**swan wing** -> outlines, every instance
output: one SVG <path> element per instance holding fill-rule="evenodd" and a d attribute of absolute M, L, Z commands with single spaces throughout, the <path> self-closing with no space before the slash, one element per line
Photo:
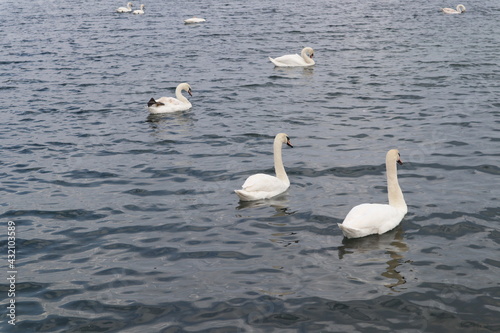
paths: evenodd
<path fill-rule="evenodd" d="M 265 174 L 256 174 L 247 178 L 242 187 L 245 191 L 252 192 L 262 191 L 267 192 L 271 192 L 282 189 L 286 190 L 287 187 L 284 182 L 276 177 Z"/>
<path fill-rule="evenodd" d="M 148 103 L 148 109 L 150 113 L 167 113 L 171 112 L 184 111 L 189 109 L 193 106 L 189 101 L 185 103 L 175 98 L 171 97 L 163 97 L 157 100 L 151 99 Z"/>
<path fill-rule="evenodd" d="M 166 105 L 170 104 L 171 105 L 180 105 L 184 104 L 184 103 L 177 99 L 173 97 L 162 97 L 155 101 Z"/>
<path fill-rule="evenodd" d="M 235 190 L 235 193 L 239 196 L 242 201 L 251 201 L 255 200 L 268 199 L 278 195 L 284 192 L 288 189 L 289 185 L 285 183 L 276 177 L 264 174 L 256 174 L 247 178 L 243 185 L 241 190 Z"/>
<path fill-rule="evenodd" d="M 405 214 L 406 213 L 402 210 L 386 204 L 362 204 L 352 208 L 344 220 L 339 226 L 343 231 L 345 236 L 349 238 L 354 238 L 363 237 L 372 234 L 382 234 L 396 227 L 401 221 Z"/>
<path fill-rule="evenodd" d="M 442 8 L 442 11 L 447 14 L 458 14 L 459 12 L 454 9 L 450 8 Z"/>

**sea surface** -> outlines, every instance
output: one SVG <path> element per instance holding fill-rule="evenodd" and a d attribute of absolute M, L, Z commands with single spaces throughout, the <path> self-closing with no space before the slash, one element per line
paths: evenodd
<path fill-rule="evenodd" d="M 114 13 L 126 1 L 5 1 L 0 12 L 0 244 L 2 248 L 0 282 L 0 332 L 440 332 L 500 332 L 500 1 L 465 1 L 466 14 L 446 16 L 438 10 L 459 3 L 440 1 L 353 0 L 269 1 L 146 1 L 145 16 Z M 404 164 L 397 169 L 409 212 L 397 228 L 383 235 L 346 241 L 337 225 L 354 205 L 367 202 L 386 203 L 385 153 L 398 147 Z M 274 136 L 282 131 L 289 135 L 294 148 L 283 147 L 283 161 L 292 185 L 285 195 L 267 201 L 240 203 L 234 192 L 253 173 L 274 174 L 272 148 Z M 192 85 L 192 107 L 189 111 L 149 116 L 146 104 L 151 97 L 172 96 L 181 81 Z M 296 53 L 306 46 L 314 47 L 316 66 L 309 68 L 275 68 L 267 58 Z M 186 25 L 182 21 L 195 15 L 207 19 L 204 24 Z M 15 260 L 7 255 L 9 248 L 15 249 Z M 7 308 L 14 300 L 15 310 Z"/>

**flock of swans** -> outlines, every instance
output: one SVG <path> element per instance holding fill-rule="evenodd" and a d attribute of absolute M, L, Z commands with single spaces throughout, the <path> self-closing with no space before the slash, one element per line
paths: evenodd
<path fill-rule="evenodd" d="M 397 164 L 403 164 L 401 160 L 399 151 L 396 149 L 390 149 L 386 155 L 386 172 L 389 204 L 382 204 L 364 203 L 356 206 L 351 209 L 341 224 L 337 224 L 346 238 L 359 238 L 374 234 L 382 234 L 393 229 L 400 223 L 407 212 L 407 206 L 401 189 L 398 182 L 397 171 Z M 234 191 L 238 196 L 241 201 L 251 201 L 267 199 L 277 196 L 287 191 L 290 186 L 290 182 L 285 170 L 282 159 L 282 145 L 285 144 L 293 148 L 288 135 L 284 133 L 280 133 L 275 136 L 273 148 L 275 176 L 260 173 L 249 176 L 245 181 L 241 189 Z"/>
<path fill-rule="evenodd" d="M 127 13 L 138 14 L 140 15 L 145 13 L 144 11 L 145 5 L 143 4 L 140 5 L 140 9 L 132 11 L 133 4 L 130 2 L 128 2 L 126 6 L 127 7 L 120 7 L 116 9 L 116 12 L 121 13 Z"/>
<path fill-rule="evenodd" d="M 363 203 L 352 208 L 346 216 L 342 223 L 337 224 L 346 238 L 359 238 L 374 234 L 382 234 L 395 228 L 400 223 L 407 212 L 407 206 L 401 189 L 399 185 L 397 174 L 397 164 L 403 164 L 398 149 L 390 149 L 386 155 L 386 171 L 388 195 L 388 204 Z M 293 148 L 288 135 L 284 133 L 280 133 L 275 136 L 273 147 L 273 152 L 275 176 L 260 173 L 249 176 L 243 184 L 241 189 L 234 191 L 241 201 L 252 201 L 269 199 L 277 196 L 287 191 L 290 186 L 290 182 L 284 167 L 282 157 L 282 145 L 285 144 Z M 189 110 L 193 104 L 181 93 L 185 91 L 192 97 L 191 86 L 187 83 L 182 83 L 177 86 L 175 93 L 176 97 L 163 97 L 156 99 L 152 98 L 147 102 L 148 110 L 151 114 L 158 114 Z M 307 67 L 315 65 L 313 58 L 314 50 L 310 47 L 304 47 L 300 54 L 291 54 L 269 59 L 276 67 Z M 459 4 L 456 10 L 449 8 L 441 8 L 442 12 L 449 14 L 459 14 L 465 12 L 465 7 Z M 183 22 L 187 24 L 205 22 L 205 19 L 194 17 Z M 131 12 L 132 3 L 128 2 L 127 7 L 121 7 L 116 10 L 119 12 Z M 143 11 L 144 5 L 140 5 Z"/>

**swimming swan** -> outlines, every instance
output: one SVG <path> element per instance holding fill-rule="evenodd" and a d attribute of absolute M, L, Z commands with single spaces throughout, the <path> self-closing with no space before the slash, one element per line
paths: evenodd
<path fill-rule="evenodd" d="M 144 10 L 145 6 L 146 5 L 142 4 L 140 5 L 140 9 L 136 10 L 133 11 L 132 14 L 144 14 Z"/>
<path fill-rule="evenodd" d="M 131 7 L 134 5 L 130 2 L 128 2 L 127 5 L 127 7 L 120 7 L 116 9 L 116 12 L 121 13 L 127 13 L 132 11 Z"/>
<path fill-rule="evenodd" d="M 465 6 L 461 4 L 459 4 L 456 10 L 451 8 L 442 8 L 441 10 L 446 14 L 460 14 L 465 12 L 466 10 Z"/>
<path fill-rule="evenodd" d="M 206 20 L 202 18 L 193 17 L 193 18 L 188 19 L 184 20 L 184 23 L 189 24 L 205 22 Z"/>
<path fill-rule="evenodd" d="M 313 59 L 314 54 L 314 50 L 310 47 L 306 47 L 301 50 L 301 55 L 296 54 L 290 55 L 285 55 L 277 58 L 273 58 L 269 57 L 270 61 L 277 67 L 300 67 L 313 66 L 315 63 Z"/>
<path fill-rule="evenodd" d="M 170 97 L 162 97 L 157 100 L 151 98 L 148 103 L 148 111 L 153 114 L 162 113 L 167 113 L 171 112 L 182 111 L 190 109 L 192 105 L 187 98 L 182 95 L 183 90 L 187 91 L 190 96 L 192 96 L 191 86 L 187 83 L 182 83 L 177 86 L 175 94 L 176 94 L 176 98 Z"/>
<path fill-rule="evenodd" d="M 342 224 L 338 224 L 345 237 L 350 238 L 358 238 L 373 234 L 382 234 L 396 227 L 401 221 L 407 212 L 407 207 L 400 187 L 398 183 L 397 172 L 397 167 L 396 163 L 402 164 L 398 149 L 391 149 L 386 156 L 386 168 L 388 188 L 388 194 L 389 204 L 363 204 L 353 207 L 347 215 Z"/>
<path fill-rule="evenodd" d="M 282 145 L 284 143 L 293 148 L 289 138 L 286 133 L 278 133 L 275 138 L 273 147 L 274 155 L 274 165 L 276 177 L 260 173 L 249 176 L 244 183 L 241 190 L 235 190 L 235 192 L 239 197 L 241 201 L 251 201 L 271 198 L 285 192 L 291 185 L 284 168 L 282 158 Z"/>

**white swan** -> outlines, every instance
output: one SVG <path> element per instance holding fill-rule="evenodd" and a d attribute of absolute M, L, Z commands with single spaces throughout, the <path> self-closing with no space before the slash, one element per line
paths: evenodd
<path fill-rule="evenodd" d="M 338 224 L 344 235 L 348 238 L 358 238 L 373 234 L 382 234 L 396 227 L 401 221 L 407 212 L 407 206 L 404 199 L 403 194 L 399 185 L 397 175 L 397 167 L 396 163 L 402 164 L 398 149 L 391 149 L 386 156 L 386 168 L 388 188 L 388 194 L 389 204 L 363 204 L 353 207 L 347 215 L 342 224 Z"/>
<path fill-rule="evenodd" d="M 128 2 L 127 5 L 127 7 L 120 7 L 116 9 L 116 12 L 121 13 L 127 13 L 132 11 L 132 8 L 130 8 L 134 5 L 130 2 Z"/>
<path fill-rule="evenodd" d="M 145 6 L 146 5 L 142 4 L 140 5 L 140 9 L 136 10 L 135 10 L 131 13 L 136 14 L 144 14 L 144 10 Z"/>
<path fill-rule="evenodd" d="M 284 143 L 293 148 L 289 138 L 286 133 L 280 133 L 275 136 L 273 149 L 274 153 L 274 165 L 276 177 L 261 173 L 252 175 L 246 179 L 241 190 L 235 190 L 235 192 L 239 197 L 241 201 L 251 201 L 271 198 L 284 192 L 289 188 L 290 182 L 284 168 L 282 158 L 281 150 Z"/>
<path fill-rule="evenodd" d="M 175 94 L 176 94 L 176 98 L 170 97 L 162 97 L 157 100 L 151 98 L 148 103 L 148 108 L 149 112 L 154 114 L 161 113 L 166 113 L 171 112 L 182 111 L 190 109 L 192 105 L 187 98 L 182 95 L 183 90 L 187 91 L 190 96 L 192 96 L 191 86 L 187 83 L 182 83 L 177 86 Z"/>
<path fill-rule="evenodd" d="M 442 8 L 441 10 L 446 14 L 460 14 L 465 12 L 466 10 L 465 6 L 461 4 L 459 4 L 456 10 L 451 8 Z"/>
<path fill-rule="evenodd" d="M 193 17 L 193 18 L 188 19 L 184 20 L 184 23 L 189 24 L 197 23 L 206 22 L 206 20 L 202 18 Z"/>
<path fill-rule="evenodd" d="M 301 55 L 296 54 L 290 55 L 285 55 L 277 58 L 273 58 L 269 57 L 270 61 L 277 67 L 300 67 L 313 66 L 315 63 L 313 59 L 314 54 L 314 50 L 310 47 L 306 47 L 301 50 Z"/>

